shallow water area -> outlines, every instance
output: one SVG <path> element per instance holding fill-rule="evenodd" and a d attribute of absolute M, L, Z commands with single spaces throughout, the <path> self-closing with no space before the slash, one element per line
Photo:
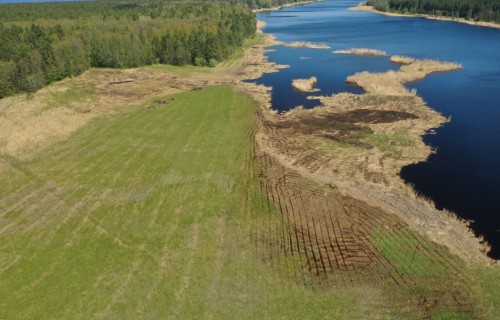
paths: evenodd
<path fill-rule="evenodd" d="M 283 46 L 274 46 L 268 54 L 270 61 L 291 66 L 276 73 L 265 75 L 255 82 L 273 87 L 272 100 L 273 107 L 279 111 L 285 111 L 300 105 L 309 108 L 319 105 L 318 100 L 307 100 L 308 95 L 329 95 L 340 92 L 362 93 L 360 89 L 345 83 L 346 77 L 360 71 L 380 72 L 400 67 L 388 61 L 390 55 L 405 55 L 417 58 L 443 60 L 460 63 L 464 66 L 463 70 L 432 75 L 421 81 L 409 84 L 432 108 L 451 118 L 451 122 L 436 130 L 436 134 L 424 136 L 425 142 L 437 149 L 437 154 L 431 156 L 427 162 L 405 167 L 400 174 L 404 180 L 414 185 L 418 191 L 434 200 L 438 208 L 446 208 L 454 211 L 463 219 L 474 220 L 472 227 L 476 234 L 483 235 L 492 246 L 491 257 L 500 259 L 500 125 L 500 30 L 421 18 L 389 17 L 367 12 L 347 11 L 351 7 L 357 5 L 360 1 L 325 1 L 258 13 L 258 19 L 267 23 L 264 32 L 274 34 L 279 41 L 290 42 L 300 41 L 327 44 L 331 49 L 294 48 Z M 295 91 L 291 85 L 293 79 L 308 78 L 316 75 L 319 92 L 303 93 Z M 387 51 L 388 57 L 333 54 L 332 51 L 350 48 L 367 48 Z"/>

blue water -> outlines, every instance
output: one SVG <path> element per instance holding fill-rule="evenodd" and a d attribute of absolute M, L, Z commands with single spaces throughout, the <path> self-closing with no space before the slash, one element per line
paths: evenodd
<path fill-rule="evenodd" d="M 330 45 L 332 50 L 324 50 L 278 46 L 272 47 L 275 51 L 268 54 L 271 61 L 292 66 L 277 73 L 265 75 L 256 81 L 273 87 L 272 102 L 275 109 L 285 111 L 298 105 L 312 107 L 319 104 L 317 100 L 306 100 L 307 95 L 325 95 L 345 91 L 359 93 L 359 89 L 345 84 L 345 77 L 361 70 L 378 71 L 399 68 L 389 62 L 387 57 L 365 57 L 331 54 L 333 50 L 355 47 L 364 47 L 387 51 L 391 55 L 408 55 L 413 57 L 446 60 L 461 63 L 465 69 L 458 71 L 431 75 L 424 80 L 410 84 L 431 107 L 447 116 L 451 116 L 452 121 L 437 130 L 437 134 L 424 137 L 425 142 L 437 149 L 437 154 L 431 156 L 427 162 L 402 168 L 401 176 L 408 182 L 414 184 L 421 193 L 432 198 L 438 208 L 449 208 L 463 218 L 476 221 L 471 225 L 477 235 L 483 235 L 492 246 L 490 256 L 500 260 L 500 30 L 418 18 L 388 17 L 367 12 L 353 12 L 345 9 L 356 5 L 360 1 L 328 1 L 309 4 L 258 14 L 258 18 L 266 22 L 265 32 L 274 34 L 280 40 L 288 42 L 299 41 L 321 42 Z M 291 86 L 292 79 L 316 76 L 321 92 L 310 94 L 296 93 Z"/>

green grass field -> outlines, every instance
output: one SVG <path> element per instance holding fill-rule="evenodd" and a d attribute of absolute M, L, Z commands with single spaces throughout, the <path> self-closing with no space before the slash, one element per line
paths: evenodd
<path fill-rule="evenodd" d="M 250 232 L 268 228 L 270 203 L 260 188 L 255 172 L 254 149 L 255 102 L 231 87 L 213 86 L 168 97 L 175 99 L 169 104 L 158 104 L 155 100 L 95 120 L 63 142 L 52 147 L 33 160 L 21 162 L 15 159 L 4 159 L 0 165 L 0 319 L 385 319 L 391 316 L 392 299 L 404 299 L 408 293 L 394 293 L 370 284 L 330 290 L 314 290 L 283 276 L 292 261 L 279 261 L 272 267 L 266 260 L 265 249 L 257 253 Z M 428 277 L 430 273 L 448 274 L 423 257 L 412 253 L 413 242 L 397 243 L 405 234 L 387 234 L 381 231 L 374 234 L 374 242 L 397 269 L 418 277 Z M 470 272 L 488 294 L 481 309 L 494 318 L 498 304 L 498 271 L 479 269 Z M 445 310 L 433 315 L 433 319 L 453 319 L 460 314 Z"/>
<path fill-rule="evenodd" d="M 279 278 L 256 255 L 249 236 L 250 225 L 259 221 L 259 208 L 251 204 L 268 200 L 259 192 L 248 165 L 252 153 L 255 104 L 251 99 L 227 87 L 208 87 L 203 90 L 175 95 L 173 103 L 149 109 L 153 102 L 116 115 L 99 119 L 75 134 L 68 140 L 53 147 L 34 160 L 21 162 L 10 159 L 0 171 L 0 319 L 85 319 L 96 318 L 117 319 L 136 318 L 153 319 L 176 318 L 188 319 L 197 318 L 256 318 L 321 317 L 329 315 L 347 319 L 362 312 L 357 296 L 346 292 L 317 293 Z"/>

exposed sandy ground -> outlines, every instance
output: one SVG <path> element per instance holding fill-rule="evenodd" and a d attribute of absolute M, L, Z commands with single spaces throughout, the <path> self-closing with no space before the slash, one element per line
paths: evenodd
<path fill-rule="evenodd" d="M 384 51 L 364 48 L 353 48 L 351 49 L 343 50 L 339 50 L 333 51 L 333 53 L 338 54 L 346 54 L 365 55 L 381 56 L 385 56 L 388 54 Z"/>
<path fill-rule="evenodd" d="M 436 16 L 429 15 L 423 14 L 404 14 L 389 12 L 378 11 L 371 6 L 368 6 L 363 3 L 359 5 L 348 9 L 354 11 L 366 11 L 388 16 L 409 17 L 418 17 L 435 20 L 456 22 L 476 26 L 495 28 L 500 28 L 500 24 L 492 22 L 472 21 L 467 20 L 462 18 L 455 18 Z"/>
<path fill-rule="evenodd" d="M 306 42 L 292 42 L 290 43 L 285 43 L 282 45 L 289 47 L 302 47 L 314 49 L 329 49 L 331 48 L 327 45 L 325 44 Z"/>
<path fill-rule="evenodd" d="M 296 89 L 302 92 L 314 92 L 321 91 L 318 89 L 313 87 L 315 86 L 317 82 L 317 78 L 313 76 L 313 77 L 306 79 L 294 79 L 292 82 L 292 86 Z"/>

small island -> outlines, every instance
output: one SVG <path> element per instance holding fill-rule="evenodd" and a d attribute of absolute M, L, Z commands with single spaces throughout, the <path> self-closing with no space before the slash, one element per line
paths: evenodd
<path fill-rule="evenodd" d="M 394 63 L 401 64 L 410 64 L 414 62 L 415 60 L 415 59 L 410 57 L 397 55 L 394 55 L 390 57 L 390 61 Z"/>
<path fill-rule="evenodd" d="M 290 43 L 285 43 L 284 46 L 297 48 L 301 47 L 313 49 L 330 49 L 330 46 L 323 44 L 308 42 L 294 42 Z"/>
<path fill-rule="evenodd" d="M 385 56 L 388 54 L 384 51 L 374 49 L 362 48 L 352 48 L 350 49 L 339 50 L 333 51 L 333 53 L 338 54 L 345 54 L 364 55 L 381 56 Z"/>
<path fill-rule="evenodd" d="M 320 91 L 319 89 L 315 88 L 314 87 L 317 82 L 317 78 L 313 76 L 313 77 L 306 79 L 294 79 L 292 82 L 292 86 L 297 90 L 303 92 L 315 92 Z"/>
<path fill-rule="evenodd" d="M 366 71 L 357 73 L 348 77 L 346 82 L 357 85 L 367 92 L 375 94 L 404 96 L 410 94 L 414 95 L 417 93 L 412 90 L 408 90 L 403 84 L 422 79 L 429 74 L 436 72 L 443 72 L 457 70 L 462 68 L 461 64 L 450 62 L 445 62 L 433 60 L 414 60 L 409 64 L 411 58 L 394 56 L 391 61 L 396 62 L 398 61 L 403 64 L 398 71 L 389 70 L 383 73 L 371 73 Z"/>

